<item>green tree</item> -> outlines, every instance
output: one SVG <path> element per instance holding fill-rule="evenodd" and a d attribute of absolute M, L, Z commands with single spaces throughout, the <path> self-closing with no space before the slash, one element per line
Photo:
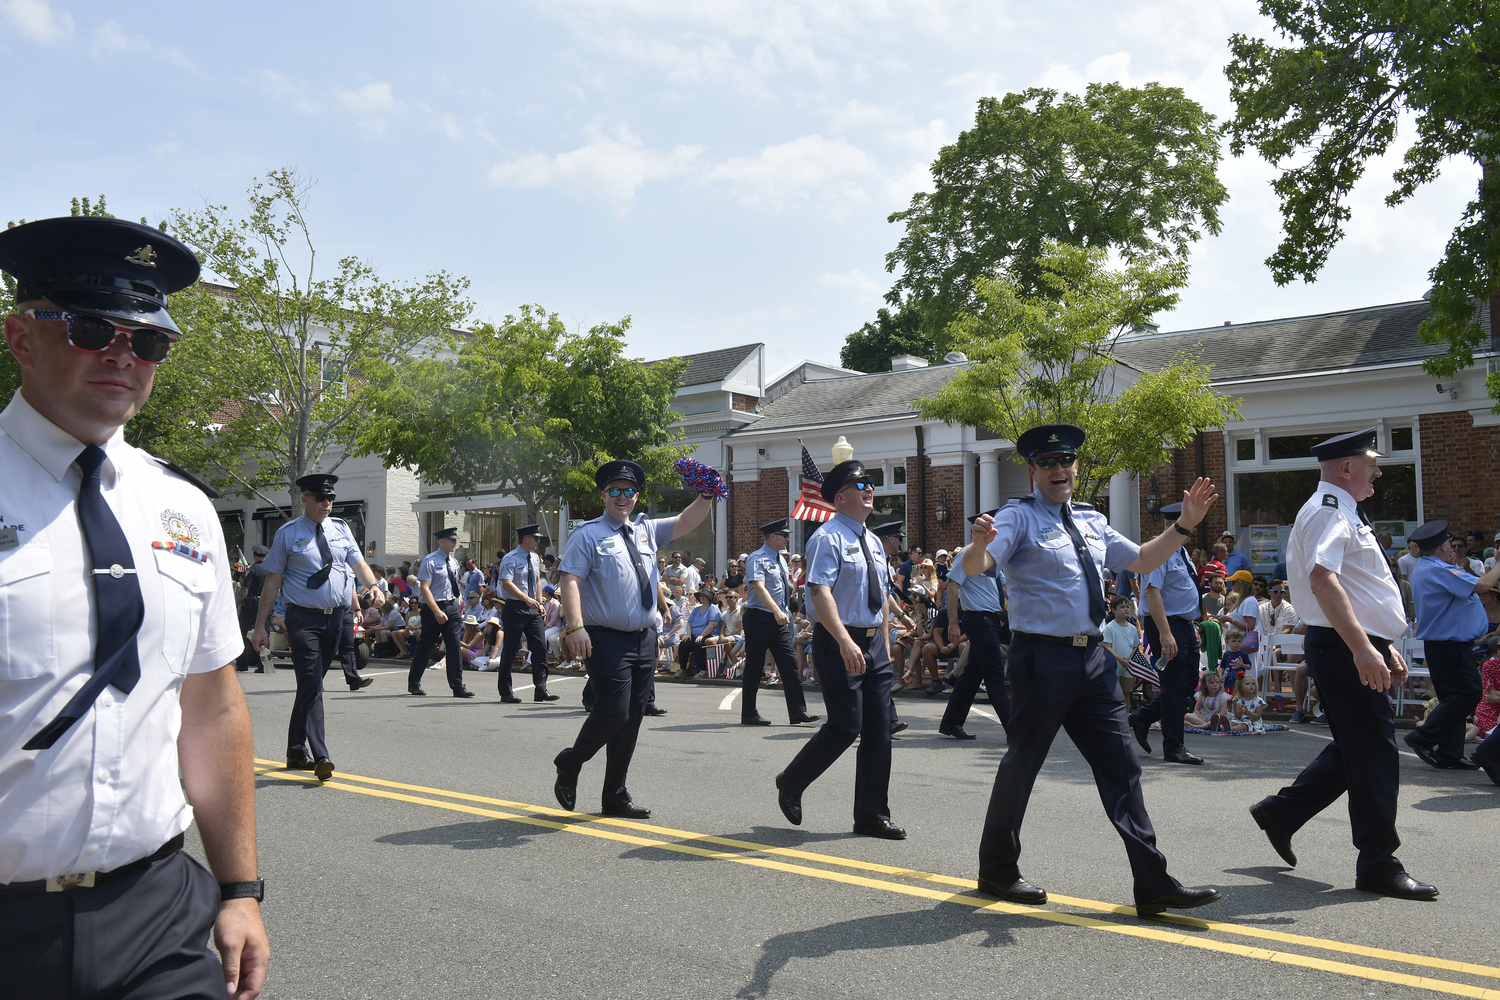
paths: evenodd
<path fill-rule="evenodd" d="M 894 312 L 883 307 L 878 309 L 876 322 L 864 324 L 859 330 L 848 335 L 840 355 L 840 363 L 844 368 L 869 373 L 889 370 L 891 358 L 905 354 L 921 357 L 931 362 L 941 358 L 936 342 L 923 330 L 920 312 L 914 308 L 898 309 Z"/>
<path fill-rule="evenodd" d="M 224 205 L 173 213 L 172 232 L 200 256 L 207 280 L 180 294 L 172 311 L 204 367 L 191 366 L 204 383 L 203 396 L 217 404 L 215 413 L 195 412 L 167 456 L 207 475 L 220 489 L 274 503 L 273 495 L 310 471 L 334 471 L 354 447 L 377 385 L 401 384 L 414 356 L 448 349 L 455 328 L 469 314 L 468 280 L 437 271 L 416 282 L 397 283 L 380 278 L 374 265 L 349 256 L 325 273 L 320 268 L 307 211 L 310 182 L 283 168 L 250 183 L 246 216 L 235 219 Z"/>
<path fill-rule="evenodd" d="M 1185 261 L 1140 255 L 1119 270 L 1110 269 L 1107 249 L 1054 242 L 1043 248 L 1038 275 L 1041 292 L 1033 295 L 1017 277 L 977 280 L 978 308 L 959 317 L 950 329 L 954 347 L 967 353 L 972 363 L 957 374 L 936 396 L 916 401 L 923 418 L 985 428 L 1010 440 L 1039 423 L 1064 422 L 1080 426 L 1088 433 L 1075 492 L 1082 498 L 1097 502 L 1116 473 L 1144 474 L 1168 460 L 1170 449 L 1183 445 L 1200 429 L 1219 427 L 1239 412 L 1239 403 L 1212 391 L 1209 370 L 1193 353 L 1180 353 L 1155 373 L 1126 370 L 1115 356 L 1116 341 L 1158 312 L 1175 306 L 1188 275 Z"/>
<path fill-rule="evenodd" d="M 529 518 L 536 518 L 551 498 L 563 497 L 578 505 L 598 501 L 592 473 L 607 457 L 638 460 L 655 483 L 668 480 L 672 462 L 685 453 L 669 407 L 687 362 L 676 358 L 650 365 L 624 357 L 624 339 L 630 320 L 594 327 L 584 334 L 569 332 L 557 314 L 526 305 L 497 324 L 482 324 L 460 340 L 455 354 L 414 360 L 400 380 L 389 370 L 374 380 L 359 448 L 364 453 L 379 455 L 387 466 L 410 466 L 429 482 L 449 483 L 458 493 L 473 493 L 481 487 L 511 494 L 526 504 Z"/>
<path fill-rule="evenodd" d="M 1281 204 L 1284 238 L 1267 262 L 1277 283 L 1315 280 L 1351 216 L 1347 198 L 1371 159 L 1385 154 L 1396 137 L 1401 115 L 1414 115 L 1415 139 L 1395 173 L 1386 205 L 1397 206 L 1438 176 L 1445 161 L 1456 156 L 1490 166 L 1500 149 L 1500 13 L 1493 2 L 1470 0 L 1440 3 L 1407 0 L 1262 0 L 1259 7 L 1289 44 L 1279 46 L 1237 33 L 1230 38 L 1232 58 L 1226 70 L 1236 108 L 1231 148 L 1237 156 L 1251 146 L 1275 166 L 1287 165 L 1272 184 Z M 1477 323 L 1477 303 L 1489 300 L 1500 279 L 1500 178 L 1487 169 L 1430 276 L 1432 315 L 1420 328 L 1424 342 L 1447 345 L 1447 353 L 1424 364 L 1433 375 L 1446 376 L 1472 364 L 1474 350 L 1490 335 Z M 1500 378 L 1489 376 L 1489 395 L 1500 399 Z"/>
<path fill-rule="evenodd" d="M 1051 288 L 1042 276 L 1042 258 L 1049 242 L 1114 249 L 1125 257 L 1166 254 L 1182 259 L 1202 231 L 1220 232 L 1218 209 L 1229 196 L 1217 176 L 1222 130 L 1212 115 L 1178 89 L 1150 83 L 1135 89 L 1112 84 L 1090 84 L 1082 98 L 1039 87 L 979 101 L 974 127 L 943 148 L 932 165 L 933 192 L 915 194 L 909 208 L 888 218 L 905 224 L 905 233 L 886 260 L 887 270 L 899 274 L 886 301 L 921 311 L 924 329 L 942 351 L 947 350 L 946 327 L 955 316 L 976 306 L 976 278 L 1008 276 L 1029 294 L 1046 294 Z"/>

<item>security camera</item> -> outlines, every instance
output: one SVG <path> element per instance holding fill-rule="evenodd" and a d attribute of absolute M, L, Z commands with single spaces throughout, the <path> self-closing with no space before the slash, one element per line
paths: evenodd
<path fill-rule="evenodd" d="M 1446 393 L 1453 399 L 1457 399 L 1462 386 L 1462 382 L 1454 382 L 1445 384 L 1440 383 L 1436 384 L 1436 390 L 1439 394 Z"/>

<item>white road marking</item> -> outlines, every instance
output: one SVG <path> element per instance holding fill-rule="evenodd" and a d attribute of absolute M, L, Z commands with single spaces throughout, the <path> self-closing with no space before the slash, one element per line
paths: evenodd
<path fill-rule="evenodd" d="M 976 706 L 971 706 L 970 711 L 983 716 L 999 724 L 1000 722 L 997 715 L 991 712 Z"/>
<path fill-rule="evenodd" d="M 730 711 L 736 696 L 740 693 L 740 689 L 736 688 L 723 698 L 719 706 L 719 710 L 724 711 Z"/>
<path fill-rule="evenodd" d="M 582 678 L 571 676 L 557 676 L 553 677 L 549 677 L 549 685 L 555 683 L 566 681 L 577 680 Z M 516 686 L 513 687 L 513 692 L 517 692 L 534 689 L 534 684 L 526 684 L 528 685 Z"/>
<path fill-rule="evenodd" d="M 1324 740 L 1330 742 L 1334 740 L 1332 736 L 1327 736 L 1317 733 L 1289 727 L 1288 731 L 1294 733 Z M 1417 754 L 1407 751 L 1398 751 L 1399 754 L 1416 759 L 1420 759 Z"/>

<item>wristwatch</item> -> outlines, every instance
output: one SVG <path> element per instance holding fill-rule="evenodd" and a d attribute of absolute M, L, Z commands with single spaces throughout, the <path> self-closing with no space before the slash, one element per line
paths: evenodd
<path fill-rule="evenodd" d="M 1192 530 L 1185 528 L 1174 520 L 1172 523 L 1174 529 L 1184 536 L 1189 538 L 1194 537 L 1194 533 Z"/>
<path fill-rule="evenodd" d="M 264 879 L 259 879 L 252 881 L 247 881 L 220 883 L 221 897 L 221 902 L 241 898 L 252 898 L 260 901 L 264 901 Z"/>

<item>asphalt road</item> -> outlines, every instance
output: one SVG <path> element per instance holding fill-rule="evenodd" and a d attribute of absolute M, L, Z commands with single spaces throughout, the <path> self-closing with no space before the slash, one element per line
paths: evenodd
<path fill-rule="evenodd" d="M 644 721 L 629 789 L 654 815 L 640 824 L 597 816 L 603 754 L 582 772 L 577 815 L 556 808 L 551 757 L 571 742 L 583 718 L 579 677 L 553 678 L 560 702 L 500 705 L 491 675 L 468 674 L 478 699 L 452 700 L 438 673 L 429 673 L 425 700 L 405 696 L 404 666 L 371 664 L 375 685 L 352 694 L 332 672 L 326 700 L 329 746 L 340 772 L 327 785 L 282 768 L 294 676 L 241 674 L 255 722 L 259 846 L 273 954 L 267 998 L 601 998 L 1015 996 L 1205 997 L 1233 995 L 1500 996 L 1500 943 L 1492 929 L 1500 791 L 1479 772 L 1439 772 L 1403 756 L 1400 824 L 1406 868 L 1443 891 L 1434 904 L 1376 898 L 1352 889 L 1355 854 L 1343 803 L 1335 804 L 1296 837 L 1299 868 L 1285 871 L 1245 809 L 1286 782 L 1320 750 L 1326 729 L 1250 737 L 1188 737 L 1207 765 L 1197 769 L 1147 760 L 1142 783 L 1161 846 L 1183 883 L 1220 887 L 1224 901 L 1173 921 L 1136 918 L 1124 848 L 1101 810 L 1087 765 L 1062 733 L 1034 790 L 1024 832 L 1023 874 L 1053 894 L 1046 908 L 1011 907 L 974 893 L 977 840 L 1004 734 L 994 720 L 970 715 L 978 741 L 962 744 L 936 734 L 942 702 L 908 697 L 897 703 L 910 728 L 894 749 L 892 816 L 910 835 L 899 843 L 852 836 L 852 751 L 804 795 L 805 825 L 792 828 L 778 812 L 772 780 L 814 729 L 788 726 L 780 691 L 762 692 L 761 711 L 778 725 L 741 728 L 728 686 L 658 684 L 658 702 L 669 714 Z"/>

